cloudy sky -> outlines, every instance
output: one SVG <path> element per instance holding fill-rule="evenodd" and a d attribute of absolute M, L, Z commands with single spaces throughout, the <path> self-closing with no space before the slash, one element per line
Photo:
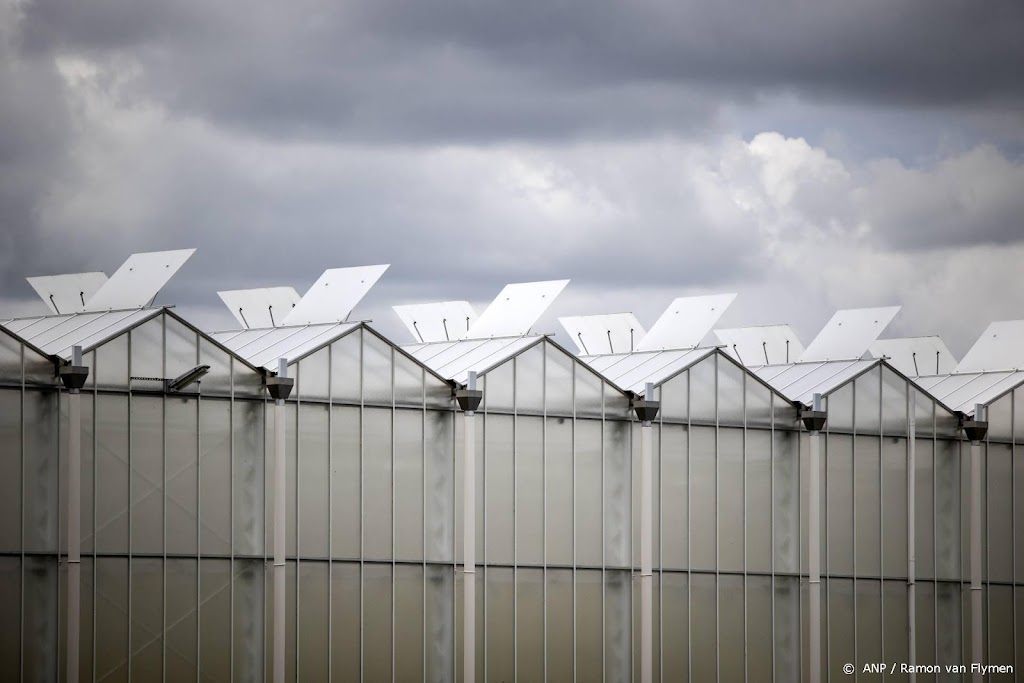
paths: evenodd
<path fill-rule="evenodd" d="M 199 251 L 159 297 L 206 327 L 232 326 L 215 290 L 289 284 L 302 292 L 327 267 L 391 262 L 392 267 L 355 313 L 405 341 L 390 304 L 466 298 L 482 306 L 507 282 L 572 277 L 572 282 L 539 327 L 556 332 L 555 316 L 632 310 L 648 326 L 675 295 L 739 291 L 722 325 L 792 323 L 807 343 L 837 307 L 904 304 L 888 335 L 941 334 L 960 356 L 991 319 L 1024 318 L 1024 8 L 1020 0 L 715 0 L 297 0 L 287 3 L 193 0 L 0 0 L 0 302 L 6 314 L 40 311 L 25 276 L 91 270 L 113 272 L 130 252 L 196 246 Z"/>

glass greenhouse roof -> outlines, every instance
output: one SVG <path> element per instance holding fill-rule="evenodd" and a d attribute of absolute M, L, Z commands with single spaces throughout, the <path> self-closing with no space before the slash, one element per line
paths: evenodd
<path fill-rule="evenodd" d="M 642 395 L 648 382 L 658 385 L 668 379 L 715 352 L 715 346 L 704 348 L 657 351 L 639 351 L 631 353 L 583 356 L 579 358 L 615 385 L 638 395 Z"/>
<path fill-rule="evenodd" d="M 850 381 L 880 362 L 878 359 L 863 360 L 806 362 L 784 365 L 773 365 L 749 368 L 752 372 L 788 399 L 806 405 L 810 405 L 816 392 L 824 396 Z"/>
<path fill-rule="evenodd" d="M 468 339 L 455 341 L 402 345 L 403 350 L 441 376 L 463 384 L 468 380 L 468 372 L 473 371 L 482 374 L 546 338 L 541 334 L 532 336 L 508 337 L 485 339 Z"/>
<path fill-rule="evenodd" d="M 165 308 L 151 308 L 97 312 L 89 312 L 0 320 L 0 325 L 45 353 L 58 356 L 66 360 L 71 358 L 72 346 L 80 346 L 86 352 L 163 312 Z"/>
<path fill-rule="evenodd" d="M 1007 392 L 1024 383 L 1024 371 L 961 373 L 918 377 L 914 381 L 951 409 L 960 411 L 966 414 L 973 414 L 976 403 L 988 404 L 999 398 Z"/>
<path fill-rule="evenodd" d="M 306 356 L 359 327 L 363 323 L 324 323 L 298 326 L 264 328 L 215 332 L 210 334 L 213 339 L 255 366 L 261 366 L 276 372 L 278 358 L 286 358 L 290 364 Z"/>

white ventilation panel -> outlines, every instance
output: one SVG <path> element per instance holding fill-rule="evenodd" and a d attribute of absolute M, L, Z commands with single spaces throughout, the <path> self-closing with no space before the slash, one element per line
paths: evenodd
<path fill-rule="evenodd" d="M 82 310 L 92 312 L 122 309 L 142 308 L 150 304 L 162 288 L 194 253 L 195 249 L 178 250 L 132 254 L 86 303 Z"/>
<path fill-rule="evenodd" d="M 957 363 L 955 359 L 939 336 L 923 336 L 907 338 L 881 339 L 874 342 L 869 348 L 870 355 L 875 358 L 884 358 L 895 368 L 909 377 L 918 377 L 924 375 L 948 374 L 954 371 Z"/>
<path fill-rule="evenodd" d="M 777 325 L 722 329 L 715 330 L 715 334 L 724 346 L 727 353 L 748 367 L 785 364 L 796 362 L 804 352 L 804 348 L 799 338 L 790 326 L 782 324 Z"/>
<path fill-rule="evenodd" d="M 695 348 L 699 345 L 738 294 L 733 293 L 676 298 L 662 315 L 654 324 L 638 345 L 637 350 L 642 351 Z"/>
<path fill-rule="evenodd" d="M 26 279 L 53 314 L 66 314 L 84 312 L 86 304 L 92 297 L 108 280 L 106 274 L 101 272 L 67 274 L 48 276 L 30 277 Z"/>
<path fill-rule="evenodd" d="M 379 265 L 330 269 L 325 271 L 285 318 L 277 325 L 290 326 L 345 321 L 355 307 L 389 267 L 388 264 Z"/>
<path fill-rule="evenodd" d="M 862 358 L 899 311 L 901 306 L 838 310 L 806 349 L 799 361 L 812 362 L 834 360 L 853 360 Z"/>
<path fill-rule="evenodd" d="M 633 313 L 600 314 L 599 315 L 560 317 L 559 321 L 572 340 L 578 347 L 581 355 L 592 355 L 633 352 L 637 345 L 645 335 L 645 331 Z"/>
<path fill-rule="evenodd" d="M 509 336 L 521 336 L 529 333 L 531 328 L 569 282 L 569 280 L 548 281 L 508 284 L 473 324 L 464 337 L 474 339 Z"/>
<path fill-rule="evenodd" d="M 277 327 L 283 320 L 300 300 L 300 296 L 293 287 L 275 287 L 222 291 L 217 293 L 239 323 L 247 329 Z"/>
<path fill-rule="evenodd" d="M 464 338 L 469 328 L 476 319 L 476 314 L 468 301 L 450 301 L 444 302 L 402 305 L 392 307 L 415 340 L 419 342 L 429 342 L 452 341 Z"/>
<path fill-rule="evenodd" d="M 992 322 L 967 353 L 957 366 L 955 372 L 982 372 L 986 371 L 1024 369 L 1024 320 Z"/>

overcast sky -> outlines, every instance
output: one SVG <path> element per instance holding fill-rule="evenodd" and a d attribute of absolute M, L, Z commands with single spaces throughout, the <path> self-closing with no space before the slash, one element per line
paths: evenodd
<path fill-rule="evenodd" d="M 647 327 L 676 295 L 739 291 L 721 326 L 790 322 L 807 344 L 836 308 L 903 304 L 886 336 L 938 334 L 961 356 L 990 320 L 1024 318 L 1024 4 L 1018 0 L 516 0 L 296 0 L 285 4 L 232 0 L 0 0 L 0 302 L 3 314 L 42 311 L 25 276 L 117 268 L 130 252 L 189 247 L 200 250 L 158 298 L 209 329 L 233 326 L 216 290 L 288 284 L 303 292 L 326 267 L 383 263 L 393 266 L 355 312 L 401 342 L 408 340 L 390 304 L 467 298 L 482 308 L 506 282 L 573 278 L 539 330 L 557 332 L 556 316 L 633 310 Z"/>

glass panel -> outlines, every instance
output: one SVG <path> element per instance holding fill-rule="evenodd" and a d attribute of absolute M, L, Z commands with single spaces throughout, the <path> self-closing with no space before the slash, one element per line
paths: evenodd
<path fill-rule="evenodd" d="M 165 316 L 165 341 L 166 347 L 165 378 L 174 378 L 198 366 L 198 337 L 197 333 L 173 319 Z M 196 393 L 200 390 L 197 382 L 180 390 L 186 393 Z"/>
<path fill-rule="evenodd" d="M 800 629 L 799 578 L 778 576 L 774 580 L 774 627 L 775 679 L 781 681 L 797 681 L 800 676 Z"/>
<path fill-rule="evenodd" d="M 575 368 L 575 410 L 577 416 L 600 417 L 603 411 L 602 390 L 602 380 L 596 375 L 578 364 Z"/>
<path fill-rule="evenodd" d="M 960 468 L 959 441 L 937 440 L 934 464 L 935 502 L 935 538 L 936 578 L 958 580 L 961 576 L 960 569 Z"/>
<path fill-rule="evenodd" d="M 416 405 L 422 405 L 423 401 L 424 372 L 423 367 L 397 350 L 394 354 L 395 370 L 395 399 L 396 403 Z"/>
<path fill-rule="evenodd" d="M 252 401 L 236 401 L 232 403 L 233 449 L 233 516 L 235 553 L 243 555 L 258 555 L 263 552 L 264 518 L 263 497 L 264 475 L 264 403 Z"/>
<path fill-rule="evenodd" d="M 746 661 L 744 605 L 745 600 L 743 576 L 721 575 L 719 579 L 718 592 L 718 609 L 720 618 L 719 629 L 719 680 L 739 681 L 744 679 Z"/>
<path fill-rule="evenodd" d="M 689 370 L 680 373 L 660 386 L 660 406 L 659 417 L 663 420 L 671 420 L 686 421 L 689 417 Z"/>
<path fill-rule="evenodd" d="M 661 609 L 662 621 L 661 625 L 663 645 L 662 652 L 662 680 L 667 681 L 688 680 L 689 622 L 687 575 L 685 573 L 667 572 L 661 575 L 662 603 Z M 770 622 L 764 633 L 771 634 Z"/>
<path fill-rule="evenodd" d="M 451 385 L 443 381 L 425 369 L 424 374 L 425 387 L 424 394 L 424 399 L 426 407 L 435 407 L 446 408 L 454 404 Z"/>
<path fill-rule="evenodd" d="M 909 662 L 907 590 L 907 583 L 900 581 L 885 581 L 883 587 L 884 636 L 883 643 L 883 657 L 886 661 L 895 662 Z"/>
<path fill-rule="evenodd" d="M 154 318 L 133 329 L 129 333 L 131 341 L 131 373 L 133 377 L 162 378 L 169 377 L 164 368 L 164 322 L 165 316 L 161 315 Z M 151 382 L 134 380 L 132 385 L 136 388 L 151 388 L 160 389 L 160 385 Z"/>
<path fill-rule="evenodd" d="M 199 343 L 200 359 L 198 364 L 210 366 L 210 370 L 201 380 L 201 390 L 204 395 L 230 395 L 232 391 L 232 381 L 233 377 L 231 356 L 204 337 L 199 337 Z M 135 342 L 133 337 L 133 353 L 135 349 Z"/>
<path fill-rule="evenodd" d="M 1018 446 L 1014 447 L 1013 461 L 1014 513 L 1015 571 L 1015 581 L 1019 584 L 1024 584 L 1024 448 Z M 1024 431 L 1024 422 L 1021 422 L 1021 430 Z M 1024 621 L 1021 621 L 1022 629 L 1024 629 Z"/>
<path fill-rule="evenodd" d="M 517 430 L 515 464 L 516 470 L 516 512 L 517 516 L 516 537 L 517 563 L 540 564 L 543 560 L 543 507 L 544 503 L 543 460 L 543 423 L 541 418 L 522 417 L 517 420 Z"/>
<path fill-rule="evenodd" d="M 486 586 L 486 659 L 487 675 L 489 680 L 514 680 L 515 653 L 514 646 L 514 616 L 515 584 L 512 568 L 488 567 L 485 572 Z"/>
<path fill-rule="evenodd" d="M 880 368 L 876 367 L 862 375 L 855 380 L 855 427 L 858 433 L 873 434 L 878 434 L 880 426 L 881 394 Z"/>
<path fill-rule="evenodd" d="M 91 368 L 90 379 L 95 375 L 95 387 L 101 389 L 127 389 L 129 384 L 128 349 L 128 335 L 121 335 L 99 346 L 95 351 L 95 361 L 89 364 Z"/>
<path fill-rule="evenodd" d="M 362 631 L 364 637 L 362 644 L 362 676 L 369 681 L 385 681 L 391 679 L 391 566 L 387 564 L 366 564 L 362 569 Z"/>
<path fill-rule="evenodd" d="M 717 359 L 717 353 L 691 367 L 689 371 L 690 379 L 690 419 L 694 422 L 714 422 L 716 418 L 716 374 L 715 363 Z"/>
<path fill-rule="evenodd" d="M 750 680 L 769 679 L 771 675 L 773 658 L 771 637 L 772 627 L 772 578 L 768 576 L 751 576 L 746 576 L 746 611 L 747 657 L 747 672 Z"/>
<path fill-rule="evenodd" d="M 56 680 L 58 666 L 57 648 L 58 642 L 58 566 L 56 559 L 51 557 L 25 556 L 24 561 L 24 593 L 22 597 L 24 610 L 22 626 L 24 638 L 23 667 L 23 680 L 32 681 Z M 14 605 L 6 605 L 5 611 L 10 609 Z"/>
<path fill-rule="evenodd" d="M 544 344 L 537 344 L 515 357 L 515 365 L 516 407 L 517 411 L 538 413 L 543 410 L 543 398 L 544 376 L 543 370 L 544 356 Z"/>
<path fill-rule="evenodd" d="M 694 569 L 714 569 L 716 560 L 716 438 L 715 429 L 704 427 L 692 427 L 691 432 L 690 452 L 691 500 L 690 514 L 691 524 L 691 537 L 690 542 L 691 564 Z"/>
<path fill-rule="evenodd" d="M 854 383 L 848 383 L 827 396 L 827 423 L 826 427 L 828 430 L 849 431 L 853 429 L 853 397 Z"/>
<path fill-rule="evenodd" d="M 571 565 L 573 561 L 573 424 L 572 418 L 547 418 L 545 462 L 546 476 L 544 487 L 546 494 L 546 503 L 543 511 L 546 519 L 545 537 L 546 549 L 546 563 L 553 564 Z M 568 651 L 571 655 L 571 641 Z"/>
<path fill-rule="evenodd" d="M 774 548 L 775 570 L 783 572 L 795 572 L 799 570 L 800 550 L 800 531 L 799 500 L 800 490 L 798 440 L 796 432 L 776 430 L 773 435 L 773 492 Z"/>
<path fill-rule="evenodd" d="M 453 680 L 455 675 L 454 656 L 454 625 L 455 621 L 453 607 L 454 576 L 452 567 L 427 565 L 426 570 L 425 593 L 426 612 L 425 617 L 426 630 L 425 635 L 425 680 L 432 683 L 443 683 Z"/>
<path fill-rule="evenodd" d="M 302 400 L 328 400 L 330 375 L 329 368 L 329 349 L 325 348 L 302 359 L 298 364 L 297 380 L 294 394 Z"/>
<path fill-rule="evenodd" d="M 23 542 L 26 550 L 55 552 L 57 548 L 59 485 L 58 474 L 59 462 L 60 409 L 59 394 L 47 391 L 31 391 L 24 394 L 24 421 L 22 426 L 24 442 L 23 472 L 24 478 Z"/>
<path fill-rule="evenodd" d="M 424 475 L 426 487 L 425 510 L 425 553 L 427 561 L 452 561 L 454 556 L 454 469 L 453 417 L 451 412 L 427 411 L 425 415 L 426 426 L 426 450 Z"/>
<path fill-rule="evenodd" d="M 717 635 L 718 625 L 717 616 L 716 583 L 714 574 L 692 574 L 690 579 L 691 585 L 690 603 L 691 607 L 691 623 L 701 625 L 691 631 L 691 659 L 690 664 L 692 680 L 701 681 L 717 680 L 717 658 L 718 648 Z"/>
<path fill-rule="evenodd" d="M 631 666 L 631 576 L 629 571 L 615 570 L 607 570 L 604 575 L 605 601 L 604 610 L 604 643 L 605 681 L 630 681 Z M 520 611 L 519 621 L 520 629 L 523 628 L 522 614 Z"/>
<path fill-rule="evenodd" d="M 306 404 L 300 403 L 298 407 L 298 512 L 298 550 L 301 557 L 328 557 L 329 529 L 329 498 L 330 492 L 329 459 L 329 406 L 322 404 Z M 326 586 L 326 572 L 323 580 Z"/>
<path fill-rule="evenodd" d="M 235 559 L 234 564 L 233 609 L 233 632 L 234 642 L 233 676 L 238 680 L 255 680 L 261 677 L 264 658 L 263 644 L 265 639 L 263 623 L 264 585 L 265 581 L 263 561 L 257 560 L 241 560 Z M 326 609 L 330 606 L 325 594 L 321 609 Z"/>
<path fill-rule="evenodd" d="M 166 563 L 166 593 L 164 621 L 166 644 L 166 667 L 168 680 L 187 680 L 196 678 L 197 664 L 197 635 L 198 623 L 197 619 L 198 599 L 198 560 L 167 558 Z M 262 617 L 262 603 L 259 610 Z"/>
<path fill-rule="evenodd" d="M 203 677 L 215 680 L 229 680 L 231 660 L 231 568 L 229 560 L 211 559 L 200 559 L 200 576 L 199 585 L 200 605 L 199 609 L 200 669 Z M 293 623 L 285 627 L 294 634 L 295 625 Z M 289 583 L 294 583 L 294 564 L 292 570 Z M 294 611 L 294 596 L 290 597 L 289 604 Z"/>
<path fill-rule="evenodd" d="M 937 663 L 935 652 L 935 587 L 933 583 L 927 582 L 917 582 L 916 587 L 916 603 L 915 607 L 916 627 L 916 663 Z M 936 675 L 918 674 L 918 681 L 937 681 Z"/>
<path fill-rule="evenodd" d="M 720 428 L 719 433 L 718 456 L 718 537 L 723 540 L 718 546 L 719 568 L 726 571 L 731 570 L 742 571 L 744 563 L 744 545 L 742 541 L 744 537 L 744 484 L 743 429 Z"/>
<path fill-rule="evenodd" d="M 370 559 L 388 559 L 392 555 L 392 414 L 390 410 L 366 408 L 364 412 L 363 471 L 363 482 L 365 493 L 363 504 L 363 554 Z"/>
<path fill-rule="evenodd" d="M 132 448 L 131 467 L 131 489 L 132 511 L 131 528 L 133 553 L 161 553 L 163 549 L 164 531 L 164 496 L 163 492 L 164 466 L 163 399 L 156 397 L 132 396 L 131 443 Z M 158 620 L 155 634 L 160 632 Z"/>
<path fill-rule="evenodd" d="M 825 464 L 826 474 L 826 501 L 827 509 L 825 542 L 827 546 L 828 557 L 826 566 L 829 573 L 853 575 L 853 440 L 852 436 L 828 433 Z M 852 585 L 849 594 L 852 601 Z"/>
<path fill-rule="evenodd" d="M 987 506 L 982 518 L 987 520 L 987 578 L 989 581 L 1013 582 L 1013 490 L 1012 446 L 1003 444 L 988 443 L 987 448 L 986 464 L 987 478 L 986 498 Z M 992 658 L 991 663 L 1009 661 Z"/>
<path fill-rule="evenodd" d="M 163 673 L 163 589 L 163 560 L 156 558 L 132 558 L 131 563 L 131 677 L 140 680 L 159 680 Z"/>
<path fill-rule="evenodd" d="M 718 404 L 718 418 L 720 423 L 725 424 L 742 425 L 744 420 L 744 371 L 725 356 L 718 359 L 718 382 L 717 386 Z"/>
<path fill-rule="evenodd" d="M 987 436 L 989 441 L 1012 441 L 1013 416 L 1012 393 L 1001 398 L 986 407 L 986 418 L 989 425 Z M 996 659 L 991 661 L 995 663 Z"/>
<path fill-rule="evenodd" d="M 21 525 L 13 520 L 19 520 L 22 512 L 21 498 L 22 478 L 22 452 L 21 435 L 22 429 L 21 390 L 0 389 L 0 518 L 9 521 L 0 525 L 0 551 L 21 552 Z M 83 437 L 83 486 L 85 481 L 86 463 L 85 455 L 86 445 Z M 87 535 L 90 531 L 83 518 L 83 533 Z M 85 412 L 83 408 L 83 427 L 86 423 Z M 0 340 L 5 336 L 0 334 Z"/>
<path fill-rule="evenodd" d="M 551 344 L 543 343 L 546 355 L 545 375 L 546 411 L 550 414 L 556 414 L 573 415 L 573 369 L 574 363 L 573 359 L 560 349 Z"/>
<path fill-rule="evenodd" d="M 482 409 L 488 411 L 512 411 L 514 407 L 514 362 L 506 362 L 488 371 L 486 375 L 482 378 L 484 395 Z"/>
<path fill-rule="evenodd" d="M 22 366 L 22 362 L 23 344 L 13 337 L 4 332 L 0 332 L 0 378 L 20 383 L 23 377 Z"/>
<path fill-rule="evenodd" d="M 856 572 L 858 576 L 878 576 L 880 569 L 880 511 L 881 499 L 879 493 L 880 439 L 876 437 L 857 435 L 854 444 L 854 462 L 855 552 Z"/>
<path fill-rule="evenodd" d="M 576 572 L 576 607 L 575 611 L 576 647 L 575 661 L 576 671 L 576 679 L 582 681 L 602 681 L 602 581 L 601 572 L 596 570 L 581 570 Z"/>
<path fill-rule="evenodd" d="M 914 391 L 915 426 L 915 430 L 918 437 L 934 435 L 935 431 L 934 427 L 935 403 L 923 393 L 920 391 Z"/>
<path fill-rule="evenodd" d="M 331 645 L 330 651 L 332 680 L 348 681 L 359 680 L 361 640 L 360 603 L 360 566 L 355 563 L 334 562 L 331 566 Z M 371 606 L 371 610 L 378 610 L 377 606 Z"/>
<path fill-rule="evenodd" d="M 601 422 L 594 420 L 581 420 L 576 421 L 576 442 L 574 483 L 575 527 L 575 562 L 581 565 L 600 566 L 602 559 L 602 441 Z"/>
<path fill-rule="evenodd" d="M 341 401 L 359 402 L 361 398 L 362 370 L 361 353 L 361 343 L 362 329 L 357 329 L 331 344 L 331 390 L 332 400 Z"/>
<path fill-rule="evenodd" d="M 548 680 L 573 681 L 573 629 L 574 599 L 573 574 L 571 569 L 549 569 L 546 573 L 546 593 L 545 597 L 546 613 L 546 638 L 547 672 Z"/>
<path fill-rule="evenodd" d="M 883 440 L 883 478 L 882 482 L 883 494 L 882 500 L 883 556 L 883 574 L 888 577 L 907 577 L 907 441 L 903 438 L 885 438 Z"/>
<path fill-rule="evenodd" d="M 512 564 L 514 554 L 514 517 L 515 513 L 514 482 L 514 425 L 512 416 L 487 414 L 484 422 L 485 442 L 483 462 L 485 481 L 485 506 L 486 541 L 485 558 L 487 562 Z"/>
<path fill-rule="evenodd" d="M 200 444 L 199 467 L 200 497 L 200 549 L 202 553 L 229 554 L 231 546 L 231 507 L 230 490 L 231 444 L 230 401 L 215 399 L 205 399 L 200 402 Z M 288 511 L 293 514 L 294 508 Z"/>
<path fill-rule="evenodd" d="M 364 401 L 368 403 L 388 404 L 392 402 L 393 381 L 392 376 L 392 347 L 372 333 L 364 332 L 363 337 L 363 373 Z"/>
<path fill-rule="evenodd" d="M 881 398 L 882 402 L 882 430 L 885 435 L 894 436 L 906 436 L 908 432 L 907 382 L 888 369 L 882 368 L 881 378 L 882 382 Z"/>
<path fill-rule="evenodd" d="M 396 410 L 395 415 L 394 487 L 395 491 L 395 559 L 420 561 L 423 557 L 423 412 L 419 410 Z"/>
<path fill-rule="evenodd" d="M 516 572 L 516 617 L 517 677 L 521 680 L 544 681 L 544 604 L 543 600 L 544 576 L 542 569 L 518 568 Z"/>
<path fill-rule="evenodd" d="M 422 566 L 404 565 L 396 565 L 394 592 L 396 621 L 394 626 L 395 636 L 394 650 L 395 672 L 395 680 L 402 681 L 423 680 L 423 611 L 424 587 Z"/>
<path fill-rule="evenodd" d="M 662 566 L 675 569 L 687 569 L 688 519 L 688 460 L 687 456 L 688 434 L 685 426 L 667 424 L 663 423 L 660 430 L 662 435 L 661 448 L 661 527 L 664 531 L 661 540 L 661 549 L 660 554 Z"/>
<path fill-rule="evenodd" d="M 328 680 L 329 640 L 329 622 L 330 602 L 328 592 L 328 563 L 316 561 L 304 561 L 299 563 L 298 606 L 299 611 L 298 628 L 298 680 L 324 681 Z"/>
<path fill-rule="evenodd" d="M 934 578 L 934 488 L 933 453 L 934 441 L 930 439 L 915 439 L 915 551 L 916 573 L 919 578 Z"/>
<path fill-rule="evenodd" d="M 857 657 L 856 661 L 871 662 L 882 662 L 882 625 L 881 602 L 881 582 L 876 580 L 856 580 L 855 585 L 855 605 Z"/>
<path fill-rule="evenodd" d="M 747 553 L 746 558 L 746 568 L 750 571 L 771 571 L 771 494 L 771 433 L 763 430 L 751 429 L 746 432 L 746 474 L 745 491 L 746 499 L 745 520 Z"/>
<path fill-rule="evenodd" d="M 123 396 L 99 395 L 96 399 L 97 412 L 96 417 L 96 550 L 102 552 L 126 552 L 128 548 L 128 506 L 129 484 L 128 451 L 128 398 Z M 113 661 L 101 660 L 109 664 L 108 673 L 118 666 Z M 108 571 L 101 568 L 98 572 Z"/>
<path fill-rule="evenodd" d="M 770 427 L 772 423 L 771 396 L 770 390 L 748 375 L 745 379 L 746 391 L 746 405 L 745 410 L 747 426 L 757 426 Z"/>
<path fill-rule="evenodd" d="M 1014 591 L 1013 587 L 1005 585 L 993 585 L 989 587 L 988 606 L 988 627 L 989 641 L 986 661 L 993 665 L 1008 665 L 1014 663 Z M 992 676 L 996 680 L 1002 676 Z"/>
<path fill-rule="evenodd" d="M 936 583 L 936 640 L 937 662 L 944 667 L 963 663 L 961 648 L 961 590 L 959 584 L 949 583 Z"/>
<path fill-rule="evenodd" d="M 333 406 L 331 429 L 331 513 L 332 553 L 333 557 L 359 558 L 360 552 L 360 409 L 352 407 Z"/>
<path fill-rule="evenodd" d="M 168 396 L 165 400 L 166 432 L 166 485 L 167 489 L 166 512 L 167 553 L 195 554 L 197 550 L 198 478 L 198 401 L 194 398 Z M 257 481 L 258 495 L 262 499 L 262 477 Z"/>
<path fill-rule="evenodd" d="M 112 681 L 128 681 L 128 560 L 121 558 L 102 558 L 96 558 L 96 596 L 95 667 L 97 680 Z"/>
<path fill-rule="evenodd" d="M 616 421 L 605 421 L 604 426 L 604 533 L 605 565 L 622 567 L 629 566 L 630 548 L 630 528 L 631 501 L 629 428 L 631 423 Z"/>
<path fill-rule="evenodd" d="M 830 578 L 827 581 L 827 608 L 823 617 L 827 617 L 828 633 L 827 647 L 828 659 L 828 671 L 838 671 L 842 664 L 860 661 L 856 654 L 854 598 L 854 582 L 848 579 Z M 827 645 L 823 641 L 823 648 Z"/>

